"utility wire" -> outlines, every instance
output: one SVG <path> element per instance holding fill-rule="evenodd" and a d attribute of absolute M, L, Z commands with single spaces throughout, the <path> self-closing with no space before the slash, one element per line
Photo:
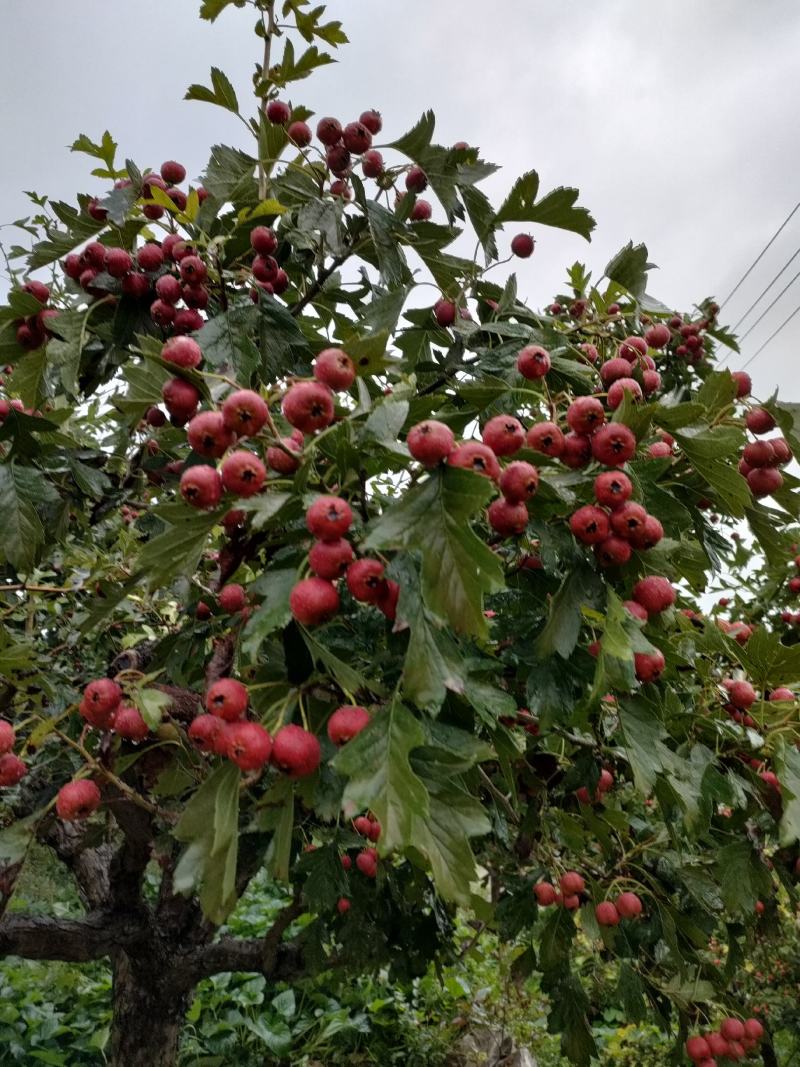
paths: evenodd
<path fill-rule="evenodd" d="M 781 268 L 778 272 L 736 323 L 730 328 L 733 333 L 749 315 L 777 281 L 784 272 L 797 257 L 800 253 L 800 246 Z"/>
<path fill-rule="evenodd" d="M 725 305 L 737 291 L 763 257 L 764 255 L 800 207 L 800 202 L 798 202 L 777 230 L 769 240 L 762 250 L 750 266 L 745 272 L 728 295 L 721 302 L 721 306 Z"/>
<path fill-rule="evenodd" d="M 740 369 L 745 370 L 755 359 L 788 324 L 794 319 L 796 315 L 800 314 L 800 304 L 795 309 L 774 332 L 770 335 Z"/>
<path fill-rule="evenodd" d="M 800 271 L 798 271 L 755 321 L 741 337 L 740 340 L 747 338 L 775 305 L 800 276 Z"/>

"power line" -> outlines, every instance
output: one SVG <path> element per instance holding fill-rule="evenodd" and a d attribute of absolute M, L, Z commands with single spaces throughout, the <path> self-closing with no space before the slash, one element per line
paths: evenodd
<path fill-rule="evenodd" d="M 735 331 L 754 309 L 777 281 L 779 278 L 800 253 L 800 246 L 781 268 L 778 272 L 736 323 L 731 328 L 731 332 Z"/>
<path fill-rule="evenodd" d="M 767 346 L 800 312 L 800 304 L 795 309 L 784 321 L 762 344 L 740 369 L 745 370 Z"/>
<path fill-rule="evenodd" d="M 773 300 L 756 320 L 741 337 L 740 340 L 744 340 L 758 325 L 781 298 L 800 276 L 800 271 L 798 271 L 782 290 Z"/>
<path fill-rule="evenodd" d="M 777 230 L 769 240 L 762 250 L 750 266 L 745 272 L 728 295 L 720 302 L 723 307 L 737 291 L 763 257 L 764 255 L 800 207 L 800 202 L 798 202 Z"/>

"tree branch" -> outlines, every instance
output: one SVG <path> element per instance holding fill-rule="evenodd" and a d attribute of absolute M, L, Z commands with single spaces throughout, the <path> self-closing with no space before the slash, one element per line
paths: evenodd
<path fill-rule="evenodd" d="M 112 858 L 109 869 L 110 897 L 116 909 L 130 911 L 140 908 L 142 904 L 141 887 L 144 872 L 150 860 L 154 833 L 153 824 L 149 814 L 120 796 L 112 808 L 115 819 L 124 836 L 124 840 Z"/>
<path fill-rule="evenodd" d="M 296 316 L 319 294 L 325 283 L 335 272 L 347 260 L 355 248 L 348 248 L 343 254 L 334 257 L 329 266 L 321 270 L 317 278 L 308 289 L 304 296 L 289 309 L 291 315 Z"/>
<path fill-rule="evenodd" d="M 143 934 L 140 924 L 129 919 L 115 918 L 104 912 L 92 912 L 84 919 L 56 919 L 40 915 L 8 914 L 0 922 L 0 956 L 15 955 L 29 959 L 58 960 L 68 962 L 86 962 L 104 957 L 135 942 Z"/>

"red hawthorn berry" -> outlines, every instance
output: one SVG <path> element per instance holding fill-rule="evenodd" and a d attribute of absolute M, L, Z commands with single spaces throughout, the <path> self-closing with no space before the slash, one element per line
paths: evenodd
<path fill-rule="evenodd" d="M 623 605 L 631 615 L 645 622 L 647 622 L 649 618 L 647 611 L 642 605 L 635 601 L 631 600 L 625 600 Z"/>
<path fill-rule="evenodd" d="M 612 529 L 616 535 L 627 540 L 632 540 L 643 528 L 648 516 L 645 508 L 634 502 L 629 501 L 614 510 L 610 520 Z"/>
<path fill-rule="evenodd" d="M 642 912 L 643 908 L 641 900 L 638 895 L 632 892 L 625 892 L 620 894 L 616 901 L 616 908 L 622 918 L 631 919 L 637 918 Z"/>
<path fill-rule="evenodd" d="M 783 436 L 770 439 L 775 457 L 776 464 L 780 466 L 787 464 L 793 459 L 793 453 Z"/>
<path fill-rule="evenodd" d="M 368 127 L 363 122 L 358 121 L 347 124 L 343 130 L 342 139 L 347 150 L 357 155 L 361 155 L 371 147 L 372 141 L 372 135 Z"/>
<path fill-rule="evenodd" d="M 200 714 L 190 724 L 187 734 L 193 745 L 201 751 L 209 753 L 216 751 L 216 739 L 223 727 L 223 720 L 213 714 Z"/>
<path fill-rule="evenodd" d="M 347 585 L 351 594 L 356 600 L 367 603 L 377 603 L 383 590 L 385 582 L 384 567 L 380 561 L 372 559 L 360 559 L 351 564 L 347 569 L 346 576 Z"/>
<path fill-rule="evenodd" d="M 165 194 L 168 196 L 175 208 L 179 211 L 183 211 L 187 205 L 187 196 L 183 191 L 175 187 L 171 186 L 165 190 Z"/>
<path fill-rule="evenodd" d="M 276 445 L 268 447 L 266 455 L 267 461 L 270 468 L 281 474 L 291 474 L 299 468 L 301 462 L 302 444 L 292 438 L 280 438 L 280 448 Z"/>
<path fill-rule="evenodd" d="M 178 334 L 186 334 L 194 332 L 202 328 L 205 321 L 198 311 L 192 308 L 185 308 L 177 311 L 173 324 L 173 333 Z"/>
<path fill-rule="evenodd" d="M 56 799 L 56 812 L 63 821 L 74 821 L 86 819 L 96 810 L 101 801 L 101 795 L 98 786 L 92 781 L 88 779 L 79 779 L 68 783 L 59 790 Z"/>
<path fill-rule="evenodd" d="M 97 221 L 105 221 L 107 218 L 107 210 L 100 206 L 100 204 L 97 198 L 91 198 L 87 204 L 87 211 L 90 216 Z"/>
<path fill-rule="evenodd" d="M 338 592 L 332 583 L 319 577 L 310 577 L 297 582 L 290 594 L 290 610 L 297 621 L 306 626 L 315 626 L 330 619 L 338 612 L 340 603 Z"/>
<path fill-rule="evenodd" d="M 0 757 L 0 788 L 10 787 L 16 785 L 26 775 L 28 770 L 27 766 L 22 759 L 12 753 L 6 753 Z"/>
<path fill-rule="evenodd" d="M 227 758 L 243 771 L 248 772 L 261 770 L 270 759 L 273 747 L 272 738 L 266 729 L 258 723 L 241 721 L 232 723 L 225 731 L 224 738 Z"/>
<path fill-rule="evenodd" d="M 528 234 L 521 233 L 513 237 L 510 245 L 512 254 L 520 258 L 528 258 L 533 254 L 535 243 L 533 237 Z"/>
<path fill-rule="evenodd" d="M 636 447 L 636 439 L 630 428 L 620 423 L 611 423 L 601 426 L 590 440 L 591 453 L 595 460 L 607 466 L 621 466 L 635 455 Z"/>
<path fill-rule="evenodd" d="M 178 303 L 182 297 L 182 289 L 180 281 L 174 276 L 169 274 L 161 275 L 156 281 L 155 286 L 156 294 L 162 302 L 173 304 Z"/>
<path fill-rule="evenodd" d="M 420 194 L 427 188 L 428 182 L 428 177 L 422 168 L 418 166 L 411 166 L 406 175 L 405 182 L 406 190 L 411 193 Z"/>
<path fill-rule="evenodd" d="M 756 692 L 752 685 L 746 680 L 726 680 L 724 684 L 727 690 L 730 703 L 740 710 L 748 710 L 755 702 L 757 698 Z"/>
<path fill-rule="evenodd" d="M 206 309 L 210 300 L 208 290 L 203 284 L 185 284 L 182 289 L 182 297 L 189 310 L 202 309 Z"/>
<path fill-rule="evenodd" d="M 540 907 L 548 907 L 556 902 L 557 894 L 556 890 L 550 883 L 544 882 L 534 884 L 533 891 Z"/>
<path fill-rule="evenodd" d="M 526 505 L 522 503 L 512 503 L 502 497 L 492 501 L 487 510 L 487 516 L 490 524 L 495 531 L 503 537 L 522 535 L 527 527 L 529 517 Z"/>
<path fill-rule="evenodd" d="M 195 608 L 195 616 L 199 621 L 204 621 L 211 617 L 212 611 L 208 604 L 201 600 L 197 604 Z"/>
<path fill-rule="evenodd" d="M 170 415 L 185 421 L 189 419 L 194 415 L 200 400 L 200 393 L 193 384 L 181 378 L 174 378 L 165 383 L 162 389 L 162 397 Z"/>
<path fill-rule="evenodd" d="M 12 749 L 15 743 L 16 737 L 14 728 L 7 720 L 0 720 L 0 755 L 4 755 Z"/>
<path fill-rule="evenodd" d="M 273 257 L 269 256 L 268 257 L 256 256 L 253 261 L 251 267 L 253 275 L 259 283 L 267 284 L 273 282 L 278 273 L 278 263 Z"/>
<path fill-rule="evenodd" d="M 266 469 L 260 459 L 250 451 L 239 450 L 228 455 L 223 461 L 220 474 L 222 483 L 225 489 L 240 496 L 248 497 L 260 493 L 266 479 Z"/>
<path fill-rule="evenodd" d="M 557 458 L 562 455 L 564 448 L 564 434 L 556 424 L 551 422 L 541 422 L 530 427 L 526 436 L 528 446 L 532 449 L 546 455 Z"/>
<path fill-rule="evenodd" d="M 769 496 L 780 489 L 783 484 L 783 476 L 776 468 L 759 468 L 750 470 L 747 474 L 748 486 L 755 497 L 762 498 Z"/>
<path fill-rule="evenodd" d="M 284 125 L 289 122 L 291 115 L 291 111 L 289 105 L 283 101 L 276 99 L 272 99 L 267 103 L 266 110 L 267 117 L 270 123 L 277 125 Z"/>
<path fill-rule="evenodd" d="M 517 369 L 521 375 L 527 379 L 532 380 L 543 378 L 550 371 L 551 361 L 549 351 L 537 345 L 530 345 L 525 347 L 519 352 L 517 360 Z"/>
<path fill-rule="evenodd" d="M 233 435 L 224 423 L 222 413 L 215 411 L 205 411 L 193 417 L 187 426 L 187 439 L 193 450 L 200 455 L 210 458 L 221 458 L 233 442 Z"/>
<path fill-rule="evenodd" d="M 649 396 L 660 388 L 662 383 L 661 375 L 656 371 L 652 369 L 644 369 L 642 376 L 644 393 Z"/>
<path fill-rule="evenodd" d="M 197 341 L 185 336 L 171 337 L 164 345 L 161 354 L 162 359 L 177 366 L 184 368 L 197 368 L 202 361 L 202 351 Z"/>
<path fill-rule="evenodd" d="M 252 390 L 245 389 L 236 391 L 228 396 L 224 402 L 221 410 L 223 422 L 227 429 L 241 437 L 257 435 L 266 423 L 268 418 L 268 406 L 258 393 Z"/>
<path fill-rule="evenodd" d="M 756 1018 L 750 1018 L 744 1021 L 745 1036 L 756 1042 L 761 1041 L 764 1035 L 764 1027 Z"/>
<path fill-rule="evenodd" d="M 138 250 L 137 255 L 137 262 L 139 267 L 144 271 L 150 273 L 156 271 L 162 266 L 164 258 L 164 252 L 159 244 L 152 243 L 147 243 Z"/>
<path fill-rule="evenodd" d="M 446 459 L 453 449 L 455 444 L 453 432 L 447 425 L 436 420 L 429 419 L 417 424 L 409 430 L 406 440 L 407 445 L 413 458 L 428 468 L 434 467 Z"/>
<path fill-rule="evenodd" d="M 539 481 L 539 474 L 537 468 L 525 461 L 514 461 L 503 470 L 499 480 L 499 487 L 506 501 L 513 505 L 523 503 L 535 496 Z"/>
<path fill-rule="evenodd" d="M 736 383 L 737 387 L 736 398 L 743 399 L 750 395 L 752 388 L 752 382 L 749 374 L 744 371 L 735 371 L 730 374 Z"/>
<path fill-rule="evenodd" d="M 639 357 L 646 354 L 648 345 L 645 339 L 637 336 L 630 336 L 621 343 L 618 350 L 618 357 L 624 359 L 630 364 L 636 362 Z"/>
<path fill-rule="evenodd" d="M 326 386 L 333 390 L 340 391 L 348 390 L 352 385 L 356 376 L 356 369 L 350 357 L 341 348 L 328 348 L 321 351 L 314 362 L 313 369 L 314 377 Z"/>
<path fill-rule="evenodd" d="M 637 381 L 631 378 L 622 378 L 616 380 L 610 387 L 608 391 L 607 398 L 608 405 L 612 410 L 616 410 L 623 401 L 626 392 L 630 394 L 631 400 L 635 403 L 641 401 L 643 397 L 642 389 Z"/>
<path fill-rule="evenodd" d="M 204 465 L 195 465 L 183 471 L 180 481 L 180 492 L 186 502 L 192 506 L 202 509 L 210 509 L 214 507 L 220 502 L 222 495 L 222 482 L 216 468 Z"/>
<path fill-rule="evenodd" d="M 750 468 L 761 468 L 770 467 L 775 464 L 775 453 L 771 442 L 762 440 L 748 443 L 743 450 L 742 454 L 742 458 Z"/>
<path fill-rule="evenodd" d="M 376 135 L 382 131 L 382 116 L 376 109 L 368 109 L 359 115 L 359 120 L 369 131 L 372 135 Z"/>
<path fill-rule="evenodd" d="M 585 888 L 585 883 L 583 877 L 575 871 L 569 871 L 562 876 L 559 880 L 560 889 L 565 896 L 579 895 L 583 893 Z"/>
<path fill-rule="evenodd" d="M 448 300 L 441 299 L 434 305 L 433 310 L 434 316 L 439 326 L 446 328 L 452 326 L 455 321 L 456 315 L 456 305 Z"/>
<path fill-rule="evenodd" d="M 631 371 L 631 365 L 627 360 L 618 356 L 609 360 L 602 364 L 599 371 L 602 383 L 607 388 L 617 380 L 630 377 Z"/>
<path fill-rule="evenodd" d="M 653 653 L 634 653 L 634 659 L 635 673 L 638 680 L 644 682 L 654 682 L 659 678 L 666 666 L 664 656 L 659 650 Z"/>
<path fill-rule="evenodd" d="M 709 1058 L 711 1055 L 711 1049 L 706 1039 L 701 1036 L 694 1036 L 687 1039 L 685 1046 L 688 1057 L 696 1062 Z"/>
<path fill-rule="evenodd" d="M 330 117 L 324 117 L 318 123 L 316 132 L 319 140 L 324 144 L 329 146 L 335 144 L 341 140 L 343 130 L 341 125 L 337 119 Z"/>
<path fill-rule="evenodd" d="M 244 589 L 240 584 L 234 583 L 230 583 L 221 588 L 218 598 L 220 606 L 224 611 L 231 614 L 239 612 L 247 606 L 247 597 Z"/>
<path fill-rule="evenodd" d="M 367 816 L 358 816 L 353 821 L 353 827 L 355 831 L 363 836 L 369 836 L 371 821 Z"/>
<path fill-rule="evenodd" d="M 96 241 L 86 245 L 81 254 L 84 264 L 93 268 L 98 271 L 104 271 L 107 252 L 106 246 Z"/>
<path fill-rule="evenodd" d="M 786 687 L 778 687 L 770 693 L 769 700 L 773 702 L 789 701 L 794 702 L 796 698 L 792 690 L 791 690 Z"/>
<path fill-rule="evenodd" d="M 163 327 L 169 326 L 174 320 L 176 316 L 176 310 L 174 306 L 161 300 L 155 300 L 150 307 L 150 311 L 151 317 L 156 324 Z"/>
<path fill-rule="evenodd" d="M 245 714 L 248 703 L 248 691 L 246 686 L 237 680 L 230 678 L 222 678 L 213 683 L 206 692 L 204 703 L 208 712 L 227 722 L 231 722 L 241 719 Z"/>
<path fill-rule="evenodd" d="M 343 143 L 339 143 L 329 146 L 326 150 L 326 163 L 331 172 L 338 178 L 343 178 L 347 177 L 351 169 L 351 155 Z"/>
<path fill-rule="evenodd" d="M 482 441 L 498 456 L 504 456 L 512 454 L 522 448 L 525 442 L 525 432 L 519 420 L 509 415 L 498 415 L 490 419 L 484 426 L 482 433 Z"/>
<path fill-rule="evenodd" d="M 62 266 L 67 277 L 77 281 L 80 276 L 82 270 L 82 266 L 80 258 L 78 254 L 72 253 L 65 257 Z"/>
<path fill-rule="evenodd" d="M 579 349 L 583 354 L 592 364 L 596 363 L 599 357 L 599 353 L 596 346 L 587 342 L 583 342 L 578 345 Z"/>
<path fill-rule="evenodd" d="M 608 900 L 598 904 L 595 910 L 595 914 L 597 921 L 600 926 L 608 927 L 617 926 L 620 921 L 620 916 L 614 904 Z"/>
<path fill-rule="evenodd" d="M 420 198 L 414 203 L 409 216 L 411 222 L 428 221 L 432 216 L 432 206 L 429 201 Z"/>
<path fill-rule="evenodd" d="M 207 269 L 205 264 L 199 256 L 195 255 L 188 255 L 181 260 L 180 265 L 180 276 L 182 281 L 188 285 L 200 285 L 207 277 Z"/>
<path fill-rule="evenodd" d="M 570 528 L 574 536 L 584 544 L 596 544 L 605 540 L 609 534 L 609 521 L 605 512 L 600 508 L 593 505 L 585 505 L 572 514 L 570 518 Z"/>
<path fill-rule="evenodd" d="M 652 443 L 648 447 L 648 456 L 653 459 L 660 458 L 665 458 L 671 456 L 672 452 L 671 447 L 665 442 L 660 441 Z"/>
<path fill-rule="evenodd" d="M 328 736 L 333 744 L 340 746 L 348 742 L 362 731 L 369 724 L 370 716 L 366 709 L 360 706 L 352 705 L 343 705 L 332 713 L 327 725 Z"/>
<path fill-rule="evenodd" d="M 108 274 L 115 278 L 122 278 L 133 268 L 133 262 L 132 258 L 128 252 L 121 248 L 111 248 L 107 250 L 105 260 L 105 268 Z"/>
<path fill-rule="evenodd" d="M 256 253 L 263 257 L 272 257 L 278 246 L 278 239 L 275 233 L 271 228 L 263 226 L 257 226 L 250 232 L 250 242 L 251 246 Z"/>
<path fill-rule="evenodd" d="M 138 709 L 131 705 L 121 705 L 115 713 L 113 723 L 113 731 L 121 737 L 134 742 L 141 742 L 149 737 L 150 731 L 148 726 Z"/>
<path fill-rule="evenodd" d="M 632 554 L 631 546 L 629 542 L 615 535 L 611 535 L 600 543 L 595 545 L 595 555 L 600 565 L 604 567 L 625 565 L 630 559 Z"/>
<path fill-rule="evenodd" d="M 377 149 L 372 149 L 364 153 L 361 162 L 362 170 L 365 177 L 370 178 L 378 178 L 383 174 L 384 168 L 384 162 L 382 154 Z"/>
<path fill-rule="evenodd" d="M 276 733 L 273 741 L 271 763 L 294 779 L 309 776 L 317 770 L 321 760 L 321 747 L 317 737 L 296 724 L 285 725 Z"/>
<path fill-rule="evenodd" d="M 349 899 L 345 897 L 341 897 L 337 902 L 337 910 L 340 915 L 344 915 L 349 911 L 351 907 L 351 903 Z"/>
<path fill-rule="evenodd" d="M 356 866 L 361 873 L 370 878 L 375 878 L 377 874 L 378 855 L 376 849 L 372 848 L 366 848 L 357 855 L 356 860 Z"/>
<path fill-rule="evenodd" d="M 604 768 L 600 772 L 598 783 L 598 790 L 602 793 L 609 792 L 614 783 L 614 778 L 610 771 Z"/>
<path fill-rule="evenodd" d="M 740 1020 L 730 1017 L 724 1019 L 719 1029 L 722 1037 L 729 1041 L 734 1041 L 739 1042 L 746 1034 L 744 1025 Z"/>
<path fill-rule="evenodd" d="M 775 428 L 775 420 L 768 410 L 761 407 L 757 407 L 750 410 L 747 414 L 745 420 L 747 429 L 754 434 L 759 435 L 769 432 Z"/>
<path fill-rule="evenodd" d="M 343 538 L 334 540 L 316 541 L 309 553 L 309 564 L 311 569 L 318 577 L 332 581 L 342 577 L 353 560 L 353 550 L 351 544 Z"/>
<path fill-rule="evenodd" d="M 308 124 L 303 121 L 298 120 L 293 122 L 288 126 L 287 135 L 290 142 L 299 148 L 303 148 L 308 146 L 312 139 L 312 131 Z"/>
<path fill-rule="evenodd" d="M 597 434 L 591 438 L 585 435 L 571 432 L 563 436 L 563 447 L 560 457 L 562 462 L 571 469 L 579 469 L 588 465 L 592 457 L 593 441 Z M 599 434 L 607 427 L 601 427 Z"/>
<path fill-rule="evenodd" d="M 708 1043 L 712 1056 L 717 1056 L 722 1057 L 727 1056 L 729 1049 L 728 1043 L 718 1032 L 713 1032 L 708 1034 L 706 1039 Z"/>
<path fill-rule="evenodd" d="M 633 486 L 628 476 L 621 472 L 615 471 L 609 471 L 598 475 L 594 482 L 594 494 L 599 504 L 611 508 L 616 508 L 629 499 L 633 491 Z"/>
<path fill-rule="evenodd" d="M 671 338 L 671 332 L 668 326 L 660 323 L 652 326 L 645 332 L 644 338 L 647 344 L 650 348 L 657 349 L 665 347 L 669 342 Z"/>
<path fill-rule="evenodd" d="M 629 535 L 631 546 L 638 550 L 646 550 L 652 548 L 662 540 L 664 535 L 664 530 L 662 524 L 655 516 L 647 515 L 642 526 L 633 531 Z"/>
<path fill-rule="evenodd" d="M 282 407 L 283 415 L 291 425 L 305 433 L 311 433 L 329 426 L 334 420 L 334 406 L 331 391 L 327 386 L 317 381 L 304 381 L 292 385 L 283 398 Z"/>
<path fill-rule="evenodd" d="M 591 435 L 605 420 L 605 412 L 601 401 L 595 397 L 583 396 L 573 401 L 567 410 L 566 419 L 571 430 L 579 434 Z"/>
<path fill-rule="evenodd" d="M 452 466 L 470 470 L 496 481 L 500 475 L 500 467 L 494 453 L 489 447 L 482 443 L 474 441 L 469 441 L 456 446 L 447 457 L 447 463 Z"/>
<path fill-rule="evenodd" d="M 388 620 L 393 621 L 396 619 L 397 609 L 399 601 L 400 589 L 399 583 L 391 579 L 387 579 L 375 604 L 376 607 L 385 615 Z"/>
<path fill-rule="evenodd" d="M 352 510 L 346 500 L 335 496 L 328 495 L 318 497 L 306 511 L 306 525 L 313 536 L 321 540 L 336 540 L 344 536 L 350 528 L 353 518 Z"/>
<path fill-rule="evenodd" d="M 177 185 L 184 181 L 186 177 L 186 170 L 184 166 L 174 160 L 170 160 L 163 163 L 160 168 L 160 175 L 163 180 L 170 185 Z"/>
<path fill-rule="evenodd" d="M 34 279 L 28 279 L 22 286 L 22 291 L 31 295 L 41 304 L 47 304 L 50 299 L 51 294 L 50 290 L 45 284 L 38 280 Z M 123 251 L 120 249 L 109 249 L 108 252 Z"/>
<path fill-rule="evenodd" d="M 562 898 L 560 902 L 566 910 L 577 910 L 580 906 L 580 899 L 578 895 L 569 895 Z"/>
<path fill-rule="evenodd" d="M 675 589 L 667 578 L 660 576 L 649 576 L 637 582 L 633 589 L 632 598 L 643 606 L 649 615 L 661 613 L 675 603 L 676 597 Z"/>
<path fill-rule="evenodd" d="M 102 678 L 91 682 L 84 688 L 82 703 L 92 712 L 98 715 L 103 715 L 115 711 L 121 702 L 123 694 L 121 689 L 112 679 Z"/>

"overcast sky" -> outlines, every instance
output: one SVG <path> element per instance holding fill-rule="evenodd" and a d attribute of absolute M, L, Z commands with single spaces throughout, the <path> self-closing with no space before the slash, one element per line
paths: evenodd
<path fill-rule="evenodd" d="M 540 227 L 536 253 L 519 271 L 522 290 L 532 305 L 543 305 L 562 284 L 564 267 L 579 258 L 600 274 L 610 255 L 629 239 L 646 242 L 658 270 L 649 288 L 666 303 L 685 308 L 709 294 L 723 298 L 798 200 L 797 101 L 800 97 L 800 7 L 795 0 L 673 0 L 657 3 L 623 0 L 568 4 L 555 0 L 405 0 L 333 0 L 328 11 L 343 22 L 352 43 L 340 52 L 341 62 L 292 87 L 291 100 L 349 121 L 369 106 L 382 110 L 386 140 L 403 132 L 431 105 L 438 115 L 437 141 L 467 140 L 504 169 L 485 186 L 497 202 L 517 175 L 535 167 L 544 188 L 575 184 L 598 223 L 592 243 Z M 77 190 L 102 192 L 103 184 L 87 176 L 91 161 L 66 149 L 80 131 L 96 139 L 107 127 L 119 142 L 121 156 L 156 168 L 166 157 L 183 161 L 192 176 L 201 173 L 212 143 L 242 143 L 237 121 L 218 109 L 181 99 L 189 83 L 206 80 L 211 63 L 224 68 L 245 100 L 256 48 L 250 11 L 227 10 L 214 25 L 200 22 L 196 0 L 139 0 L 133 5 L 97 0 L 40 0 L 35 4 L 6 2 L 2 10 L 0 49 L 3 163 L 0 173 L 3 224 L 29 212 L 23 188 L 71 200 Z M 749 368 L 761 397 L 779 386 L 785 399 L 800 401 L 795 349 L 800 338 L 800 314 Z M 800 244 L 800 210 L 723 313 L 722 321 L 733 323 Z M 737 368 L 800 302 L 800 278 L 730 361 Z M 762 306 L 800 269 L 800 256 Z"/>

